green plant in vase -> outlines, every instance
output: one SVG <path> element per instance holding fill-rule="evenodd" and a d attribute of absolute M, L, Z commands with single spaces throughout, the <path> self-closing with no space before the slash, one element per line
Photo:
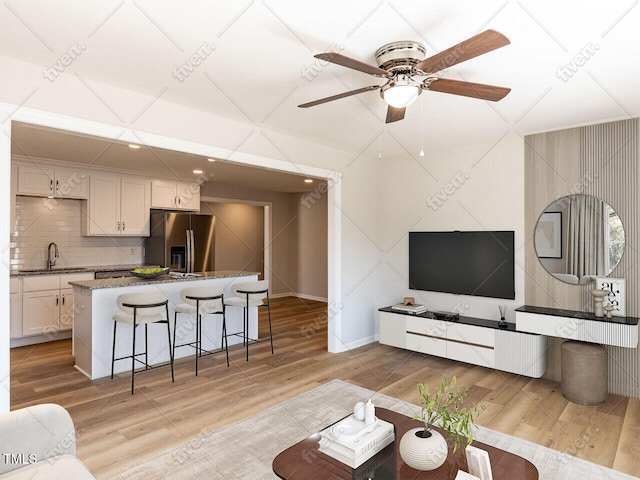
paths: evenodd
<path fill-rule="evenodd" d="M 433 426 L 437 426 L 444 430 L 449 437 L 453 439 L 455 452 L 459 447 L 462 439 L 466 439 L 468 445 L 472 443 L 474 434 L 473 430 L 475 418 L 487 408 L 483 405 L 468 405 L 466 401 L 468 394 L 468 388 L 456 386 L 457 381 L 455 375 L 450 382 L 444 376 L 438 389 L 431 390 L 429 386 L 422 382 L 417 385 L 420 401 L 421 413 L 413 418 L 421 421 L 424 425 L 424 431 L 423 436 L 429 436 Z"/>

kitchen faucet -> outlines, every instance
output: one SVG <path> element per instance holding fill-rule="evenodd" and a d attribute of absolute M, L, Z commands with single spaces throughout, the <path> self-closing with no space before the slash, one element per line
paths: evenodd
<path fill-rule="evenodd" d="M 55 259 L 59 257 L 58 247 L 56 243 L 52 242 L 51 242 L 48 247 L 47 252 L 47 270 L 51 270 L 52 267 L 56 265 L 56 261 Z M 54 257 L 52 260 L 51 253 L 51 249 L 52 245 L 54 248 Z"/>

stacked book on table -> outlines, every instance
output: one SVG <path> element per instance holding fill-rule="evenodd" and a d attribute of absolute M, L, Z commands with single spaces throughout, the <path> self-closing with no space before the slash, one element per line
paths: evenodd
<path fill-rule="evenodd" d="M 394 441 L 395 437 L 393 424 L 376 418 L 375 423 L 368 425 L 352 415 L 320 432 L 321 438 L 319 444 L 320 451 L 355 469 L 361 465 Z"/>
<path fill-rule="evenodd" d="M 401 303 L 397 304 L 391 306 L 392 309 L 408 313 L 416 314 L 423 313 L 427 311 L 427 307 L 424 305 L 414 304 L 416 305 L 406 305 Z"/>

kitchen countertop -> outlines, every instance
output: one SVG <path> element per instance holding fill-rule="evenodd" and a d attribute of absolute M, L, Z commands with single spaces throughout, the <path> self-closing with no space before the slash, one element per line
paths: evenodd
<path fill-rule="evenodd" d="M 10 272 L 10 277 L 17 277 L 41 275 L 49 275 L 73 273 L 89 273 L 96 272 L 119 271 L 128 271 L 137 268 L 143 268 L 147 267 L 146 265 L 132 264 L 119 264 L 117 265 L 83 266 L 73 267 L 54 267 L 50 270 L 44 269 L 35 269 L 15 270 Z"/>
<path fill-rule="evenodd" d="M 92 290 L 99 289 L 125 287 L 126 286 L 156 284 L 201 280 L 205 279 L 226 278 L 230 278 L 246 276 L 260 275 L 260 272 L 255 272 L 228 270 L 222 270 L 218 271 L 200 272 L 195 276 L 175 277 L 168 275 L 163 275 L 149 279 L 134 277 L 127 277 L 80 281 L 73 281 L 68 283 L 71 285 Z"/>

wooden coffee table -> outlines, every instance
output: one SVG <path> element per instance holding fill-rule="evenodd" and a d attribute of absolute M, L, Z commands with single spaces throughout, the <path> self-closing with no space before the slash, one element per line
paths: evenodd
<path fill-rule="evenodd" d="M 460 448 L 454 453 L 450 444 L 447 461 L 438 469 L 427 472 L 418 471 L 405 464 L 398 452 L 399 443 L 403 433 L 422 424 L 418 421 L 398 413 L 382 408 L 376 408 L 376 417 L 394 424 L 396 431 L 395 441 L 355 470 L 318 450 L 319 434 L 314 434 L 280 453 L 273 461 L 273 471 L 280 478 L 288 480 L 307 480 L 370 479 L 425 479 L 454 480 L 459 470 L 468 471 L 464 449 Z M 490 459 L 494 480 L 539 480 L 538 472 L 536 467 L 526 459 L 494 447 L 475 441 L 473 445 L 488 452 Z"/>

